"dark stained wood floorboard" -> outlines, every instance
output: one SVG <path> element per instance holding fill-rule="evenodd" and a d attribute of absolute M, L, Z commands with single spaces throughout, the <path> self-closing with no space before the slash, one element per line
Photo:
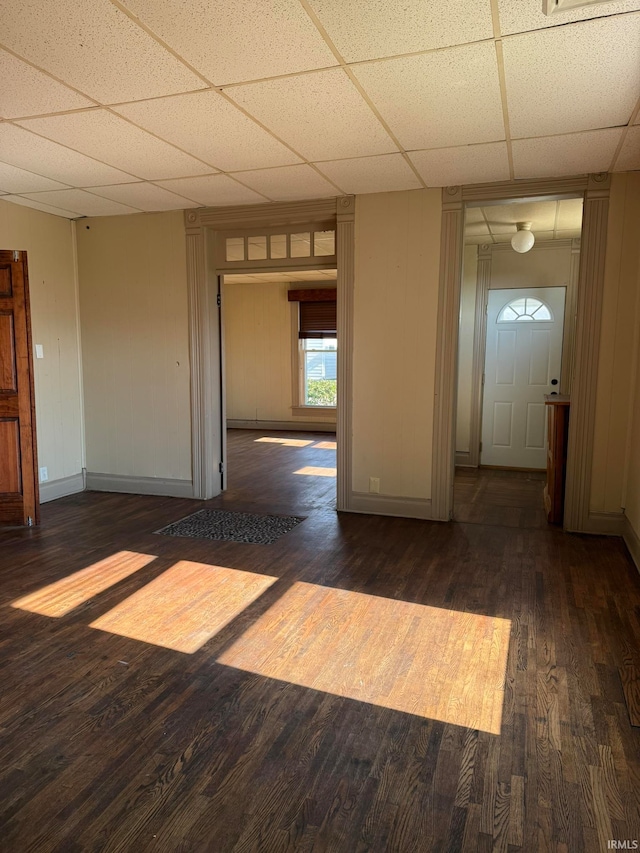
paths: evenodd
<path fill-rule="evenodd" d="M 332 436 L 295 434 L 307 447 L 257 441 L 254 431 L 229 432 L 230 489 L 207 507 L 304 515 L 306 520 L 271 546 L 158 536 L 154 531 L 206 504 L 181 499 L 86 493 L 43 505 L 40 529 L 0 529 L 0 850 L 15 853 L 84 853 L 88 851 L 148 851 L 196 853 L 322 851 L 341 853 L 422 853 L 428 851 L 603 851 L 609 839 L 640 839 L 640 729 L 631 725 L 624 694 L 640 648 L 640 577 L 619 540 L 569 535 L 540 522 L 538 475 L 462 471 L 456 482 L 456 507 L 467 513 L 466 522 L 447 525 L 412 520 L 336 514 L 334 478 L 294 474 L 303 467 L 335 468 L 335 452 L 317 445 Z M 300 581 L 464 614 L 511 620 L 500 734 L 426 718 L 273 678 L 223 665 L 217 660 Z M 90 628 L 91 624 L 181 560 L 273 576 L 277 581 L 192 655 Z M 155 556 L 155 560 L 56 618 L 11 607 L 10 603 L 123 550 Z M 370 640 L 371 655 L 393 644 L 393 622 L 385 622 Z M 401 675 L 381 668 L 379 690 L 384 694 Z M 350 627 L 336 621 L 332 662 L 341 650 L 340 635 Z M 363 647 L 357 657 L 364 672 L 368 650 Z"/>

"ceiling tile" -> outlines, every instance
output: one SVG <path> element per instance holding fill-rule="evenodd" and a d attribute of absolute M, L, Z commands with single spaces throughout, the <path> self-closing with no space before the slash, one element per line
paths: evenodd
<path fill-rule="evenodd" d="M 394 154 L 378 155 L 370 157 L 323 162 L 317 164 L 319 169 L 345 192 L 351 194 L 360 194 L 417 189 L 423 186 L 403 157 L 400 153 Z"/>
<path fill-rule="evenodd" d="M 478 207 L 467 207 L 465 213 L 465 223 L 469 224 L 474 223 L 485 223 L 485 218 L 482 209 Z"/>
<path fill-rule="evenodd" d="M 477 145 L 438 149 L 427 151 L 413 151 L 408 154 L 428 186 L 449 186 L 467 183 L 476 183 L 509 180 L 509 168 L 506 143 L 499 142 Z"/>
<path fill-rule="evenodd" d="M 202 88 L 204 82 L 113 4 L 102 0 L 57 0 L 53 3 L 37 0 L 15 0 L 1 4 L 0 29 L 3 45 L 91 97 L 103 103 L 141 99 Z"/>
<path fill-rule="evenodd" d="M 244 183 L 272 199 L 277 201 L 318 198 L 336 196 L 340 194 L 334 186 L 319 175 L 310 165 L 297 165 L 271 169 L 242 172 L 238 176 Z"/>
<path fill-rule="evenodd" d="M 0 91 L 0 117 L 9 118 L 41 114 L 93 106 L 93 102 L 4 50 L 0 50 L 0 78 L 3 82 Z"/>
<path fill-rule="evenodd" d="M 491 241 L 484 236 L 480 236 L 468 235 L 465 232 L 464 239 L 464 243 L 468 245 L 481 245 Z"/>
<path fill-rule="evenodd" d="M 227 94 L 308 160 L 326 160 L 382 153 L 397 152 L 397 147 L 342 69 L 333 69 L 316 73 L 226 89 Z"/>
<path fill-rule="evenodd" d="M 614 171 L 625 171 L 640 170 L 640 126 L 636 125 L 628 129 L 622 148 L 614 166 Z"/>
<path fill-rule="evenodd" d="M 573 229 L 561 230 L 556 231 L 556 239 L 570 239 L 579 238 L 581 235 L 581 228 L 577 228 Z"/>
<path fill-rule="evenodd" d="M 190 208 L 198 206 L 197 202 L 192 201 L 149 183 L 132 183 L 114 186 L 89 188 L 91 192 L 99 196 L 148 212 Z"/>
<path fill-rule="evenodd" d="M 554 230 L 547 231 L 541 230 L 536 230 L 532 233 L 534 233 L 536 243 L 548 242 L 555 239 Z"/>
<path fill-rule="evenodd" d="M 558 202 L 558 209 L 556 226 L 557 230 L 572 230 L 576 229 L 579 231 L 581 227 L 583 210 L 583 200 L 580 198 L 563 200 Z"/>
<path fill-rule="evenodd" d="M 483 222 L 465 222 L 465 236 L 473 236 L 482 237 L 486 240 L 490 234 L 488 226 Z"/>
<path fill-rule="evenodd" d="M 101 108 L 87 111 L 17 122 L 23 127 L 76 150 L 145 179 L 166 179 L 211 173 L 211 167 L 133 125 L 124 119 Z"/>
<path fill-rule="evenodd" d="M 299 163 L 300 159 L 285 146 L 244 114 L 216 91 L 206 91 L 198 93 L 154 100 L 119 106 L 116 111 L 142 127 L 171 142 L 219 169 L 229 171 Z"/>
<path fill-rule="evenodd" d="M 133 176 L 92 159 L 13 125 L 5 123 L 0 125 L 0 145 L 3 161 L 65 183 L 77 186 L 91 186 L 136 181 Z"/>
<path fill-rule="evenodd" d="M 66 210 L 41 202 L 33 200 L 29 198 L 17 195 L 3 195 L 1 201 L 6 201 L 35 209 L 47 213 L 65 218 L 72 219 L 78 218 L 78 213 Z"/>
<path fill-rule="evenodd" d="M 349 62 L 421 51 L 492 38 L 493 34 L 490 4 L 484 0 L 467 0 L 463 2 L 426 3 L 422 0 L 403 0 L 401 11 L 397 4 L 376 0 L 316 0 L 311 0 L 311 5 L 340 53 Z"/>
<path fill-rule="evenodd" d="M 619 127 L 558 136 L 518 140 L 512 142 L 515 178 L 553 177 L 604 171 L 608 171 L 622 131 Z"/>
<path fill-rule="evenodd" d="M 19 193 L 34 192 L 58 189 L 67 187 L 64 184 L 5 163 L 0 163 L 0 188 L 6 193 Z"/>
<path fill-rule="evenodd" d="M 485 215 L 492 233 L 496 234 L 505 233 L 513 233 L 517 230 L 516 223 L 521 222 L 532 222 L 532 229 L 543 231 L 548 230 L 553 231 L 556 217 L 556 201 L 521 203 L 488 206 L 484 208 Z"/>
<path fill-rule="evenodd" d="M 354 66 L 353 71 L 391 129 L 406 149 L 418 149 L 461 145 L 505 139 L 497 62 L 493 42 L 479 44 L 447 49 L 428 54 Z"/>
<path fill-rule="evenodd" d="M 503 49 L 510 128 L 512 137 L 540 136 L 628 124 L 640 90 L 640 13 L 585 22 L 511 37 L 503 40 Z"/>
<path fill-rule="evenodd" d="M 226 175 L 211 175 L 205 176 L 171 180 L 158 182 L 170 191 L 184 196 L 202 205 L 213 206 L 220 206 L 250 204 L 265 202 L 269 201 Z"/>
<path fill-rule="evenodd" d="M 542 0 L 498 0 L 500 28 L 503 35 L 559 26 L 572 22 L 615 15 L 627 12 L 640 10 L 640 0 L 619 0 L 619 2 L 608 2 L 547 15 L 542 10 Z"/>
<path fill-rule="evenodd" d="M 48 204 L 69 210 L 73 210 L 82 215 L 90 216 L 115 215 L 133 213 L 139 213 L 137 209 L 106 199 L 98 197 L 81 189 L 67 189 L 48 192 L 25 195 L 32 200 Z"/>
<path fill-rule="evenodd" d="M 219 85 L 337 65 L 336 59 L 300 4 L 289 0 L 235 0 L 231 3 L 218 0 L 200 0 L 196 3 L 188 3 L 183 0 L 126 0 L 127 7 L 178 53 L 214 84 Z"/>

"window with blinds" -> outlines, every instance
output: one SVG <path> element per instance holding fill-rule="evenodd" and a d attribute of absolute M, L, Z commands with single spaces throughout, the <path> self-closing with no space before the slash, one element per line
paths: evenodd
<path fill-rule="evenodd" d="M 337 311 L 335 301 L 309 302 L 299 302 L 299 339 L 313 339 L 336 338 L 337 334 L 337 323 L 336 319 Z"/>

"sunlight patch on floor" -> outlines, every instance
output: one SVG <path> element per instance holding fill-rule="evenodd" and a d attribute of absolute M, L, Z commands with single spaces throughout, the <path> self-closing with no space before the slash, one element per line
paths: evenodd
<path fill-rule="evenodd" d="M 51 617 L 60 617 L 152 562 L 157 556 L 125 551 L 121 551 L 23 597 L 11 603 L 12 607 Z"/>
<path fill-rule="evenodd" d="M 91 623 L 90 627 L 122 636 L 186 653 L 194 653 L 269 588 L 278 578 L 228 568 L 187 561 L 180 561 L 108 612 Z"/>
<path fill-rule="evenodd" d="M 313 440 L 307 440 L 287 438 L 267 437 L 263 437 L 255 440 L 256 443 L 264 442 L 265 443 L 275 443 L 287 446 L 296 447 L 305 447 L 313 444 Z"/>
<path fill-rule="evenodd" d="M 297 582 L 229 648 L 218 659 L 219 663 L 287 682 L 416 715 L 499 735 L 500 731 L 511 620 L 461 612 Z"/>
<path fill-rule="evenodd" d="M 313 476 L 336 477 L 336 468 L 321 467 L 315 466 L 306 466 L 293 472 L 295 474 L 300 475 Z"/>
<path fill-rule="evenodd" d="M 322 449 L 333 450 L 333 451 L 337 450 L 337 441 L 332 441 L 325 440 L 321 441 L 315 443 L 313 447 L 315 449 Z"/>

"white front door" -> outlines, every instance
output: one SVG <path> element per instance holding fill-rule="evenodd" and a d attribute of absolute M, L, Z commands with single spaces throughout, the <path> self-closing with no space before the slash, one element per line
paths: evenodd
<path fill-rule="evenodd" d="M 546 412 L 543 395 L 559 391 L 562 348 L 565 293 L 565 287 L 489 290 L 482 424 L 481 464 L 505 467 L 542 469 L 546 468 Z"/>

